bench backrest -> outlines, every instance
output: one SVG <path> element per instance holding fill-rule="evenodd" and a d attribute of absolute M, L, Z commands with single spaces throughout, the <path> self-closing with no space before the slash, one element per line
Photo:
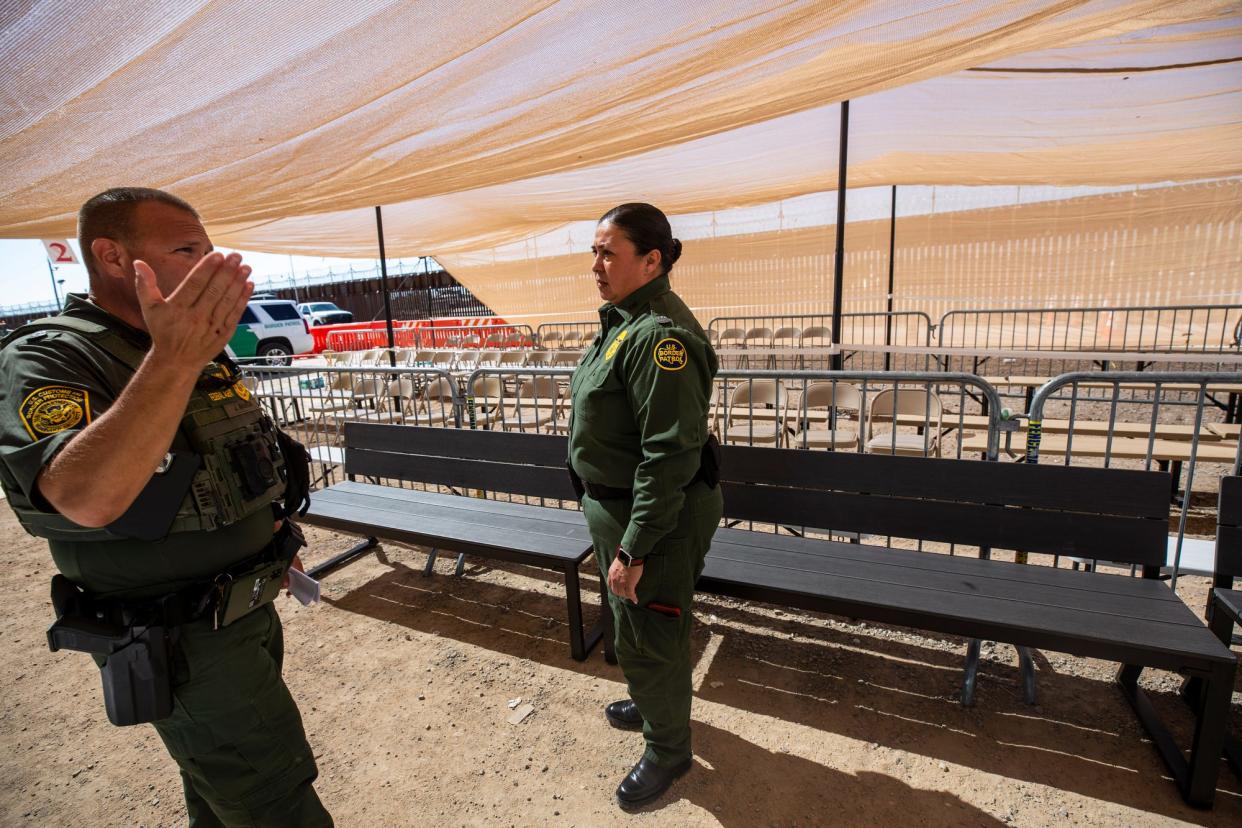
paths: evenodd
<path fill-rule="evenodd" d="M 1232 588 L 1234 577 L 1242 577 L 1242 476 L 1226 476 L 1221 478 L 1218 505 L 1218 521 L 1216 542 L 1215 583 L 1217 587 Z"/>
<path fill-rule="evenodd" d="M 760 522 L 1101 559 L 1143 565 L 1151 578 L 1166 558 L 1170 481 L 1168 473 L 835 452 L 725 445 L 722 472 L 726 517 Z"/>
<path fill-rule="evenodd" d="M 346 422 L 344 426 L 345 448 L 344 472 L 352 479 L 359 476 L 392 479 L 564 500 L 577 500 L 565 468 L 567 441 L 563 436 L 495 431 Z"/>
<path fill-rule="evenodd" d="M 740 520 L 1093 558 L 1142 565 L 1150 577 L 1166 559 L 1170 481 L 1168 473 L 785 449 L 723 445 L 722 481 L 726 517 Z M 564 465 L 568 439 L 558 435 L 345 422 L 345 474 L 393 479 L 565 500 L 576 499 Z"/>

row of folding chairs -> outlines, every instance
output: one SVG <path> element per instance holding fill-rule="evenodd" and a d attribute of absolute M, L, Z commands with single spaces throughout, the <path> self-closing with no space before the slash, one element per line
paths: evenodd
<path fill-rule="evenodd" d="M 753 379 L 728 386 L 724 383 L 713 384 L 710 418 L 711 429 L 726 443 L 940 457 L 944 406 L 938 394 L 925 388 L 886 388 L 865 397 L 859 387 L 846 382 L 816 381 L 790 388 L 777 379 Z M 318 420 L 366 420 L 437 425 L 460 423 L 464 426 L 564 433 L 569 414 L 568 385 L 556 377 L 540 376 L 509 378 L 497 375 L 476 377 L 465 395 L 468 403 L 459 410 L 453 399 L 464 396 L 457 379 L 401 377 L 393 380 L 342 373 L 333 377 L 320 396 L 306 404 L 307 411 Z M 726 387 L 727 400 L 720 404 L 721 387 Z"/>
<path fill-rule="evenodd" d="M 715 347 L 726 348 L 768 348 L 827 347 L 831 345 L 831 329 L 826 326 L 814 326 L 803 329 L 796 327 L 782 327 L 775 330 L 767 327 L 741 328 L 730 328 L 717 332 L 714 328 L 707 331 L 709 340 Z"/>
<path fill-rule="evenodd" d="M 404 376 L 389 381 L 379 377 L 352 378 L 342 373 L 326 390 L 322 397 L 311 401 L 306 410 L 316 419 L 312 430 L 320 430 L 330 423 L 338 425 L 346 421 L 361 421 L 426 425 L 445 425 L 525 431 L 564 432 L 568 422 L 567 386 L 548 376 L 519 377 L 511 386 L 502 376 L 476 376 L 464 403 L 456 381 L 445 377 L 419 378 Z"/>
<path fill-rule="evenodd" d="M 920 456 L 940 456 L 943 404 L 936 392 L 921 388 L 890 388 L 877 391 L 865 400 L 860 388 L 845 382 L 815 381 L 791 390 L 774 379 L 757 379 L 733 385 L 723 406 L 713 400 L 713 416 L 721 442 L 729 443 Z"/>

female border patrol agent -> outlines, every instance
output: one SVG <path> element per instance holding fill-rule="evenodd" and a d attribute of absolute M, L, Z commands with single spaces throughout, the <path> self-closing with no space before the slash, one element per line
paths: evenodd
<path fill-rule="evenodd" d="M 702 328 L 682 300 L 670 290 L 668 273 L 682 251 L 663 212 L 650 204 L 624 203 L 600 218 L 592 248 L 597 288 L 606 303 L 600 308 L 601 331 L 573 374 L 569 456 L 570 472 L 583 489 L 582 504 L 601 572 L 607 572 L 617 654 L 631 697 L 606 706 L 605 715 L 614 727 L 644 731 L 646 751 L 616 791 L 621 808 L 635 808 L 654 800 L 691 767 L 691 691 L 690 635 L 693 589 L 724 507 L 715 472 L 715 440 L 709 441 L 707 414 L 717 359 Z"/>

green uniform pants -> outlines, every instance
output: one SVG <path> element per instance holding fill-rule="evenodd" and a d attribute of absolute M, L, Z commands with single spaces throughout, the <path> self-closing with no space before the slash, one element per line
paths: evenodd
<path fill-rule="evenodd" d="M 710 489 L 700 481 L 689 488 L 675 529 L 658 542 L 646 558 L 637 590 L 638 605 L 609 593 L 613 615 L 616 653 L 632 699 L 643 716 L 647 759 L 661 766 L 672 766 L 691 757 L 690 715 L 692 694 L 690 640 L 693 591 L 724 509 L 720 488 Z M 601 573 L 607 573 L 629 519 L 629 499 L 596 500 L 586 496 L 582 502 Z M 647 608 L 651 601 L 680 608 L 680 619 Z"/>
<path fill-rule="evenodd" d="M 281 623 L 273 606 L 268 605 L 215 632 L 208 617 L 182 627 L 174 658 L 174 713 L 153 724 L 180 768 L 191 828 L 293 826 L 330 826 L 334 823 L 311 787 L 318 774 L 298 710 L 282 678 L 283 640 Z"/>

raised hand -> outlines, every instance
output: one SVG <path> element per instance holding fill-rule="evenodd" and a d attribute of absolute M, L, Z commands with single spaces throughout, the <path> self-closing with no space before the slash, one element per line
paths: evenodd
<path fill-rule="evenodd" d="M 152 340 L 152 353 L 160 359 L 187 369 L 199 370 L 223 349 L 232 336 L 254 287 L 248 280 L 252 268 L 241 264 L 241 256 L 235 252 L 226 256 L 214 251 L 201 259 L 179 286 L 166 297 L 160 292 L 154 272 L 145 261 L 134 261 L 136 293 L 143 317 Z"/>

